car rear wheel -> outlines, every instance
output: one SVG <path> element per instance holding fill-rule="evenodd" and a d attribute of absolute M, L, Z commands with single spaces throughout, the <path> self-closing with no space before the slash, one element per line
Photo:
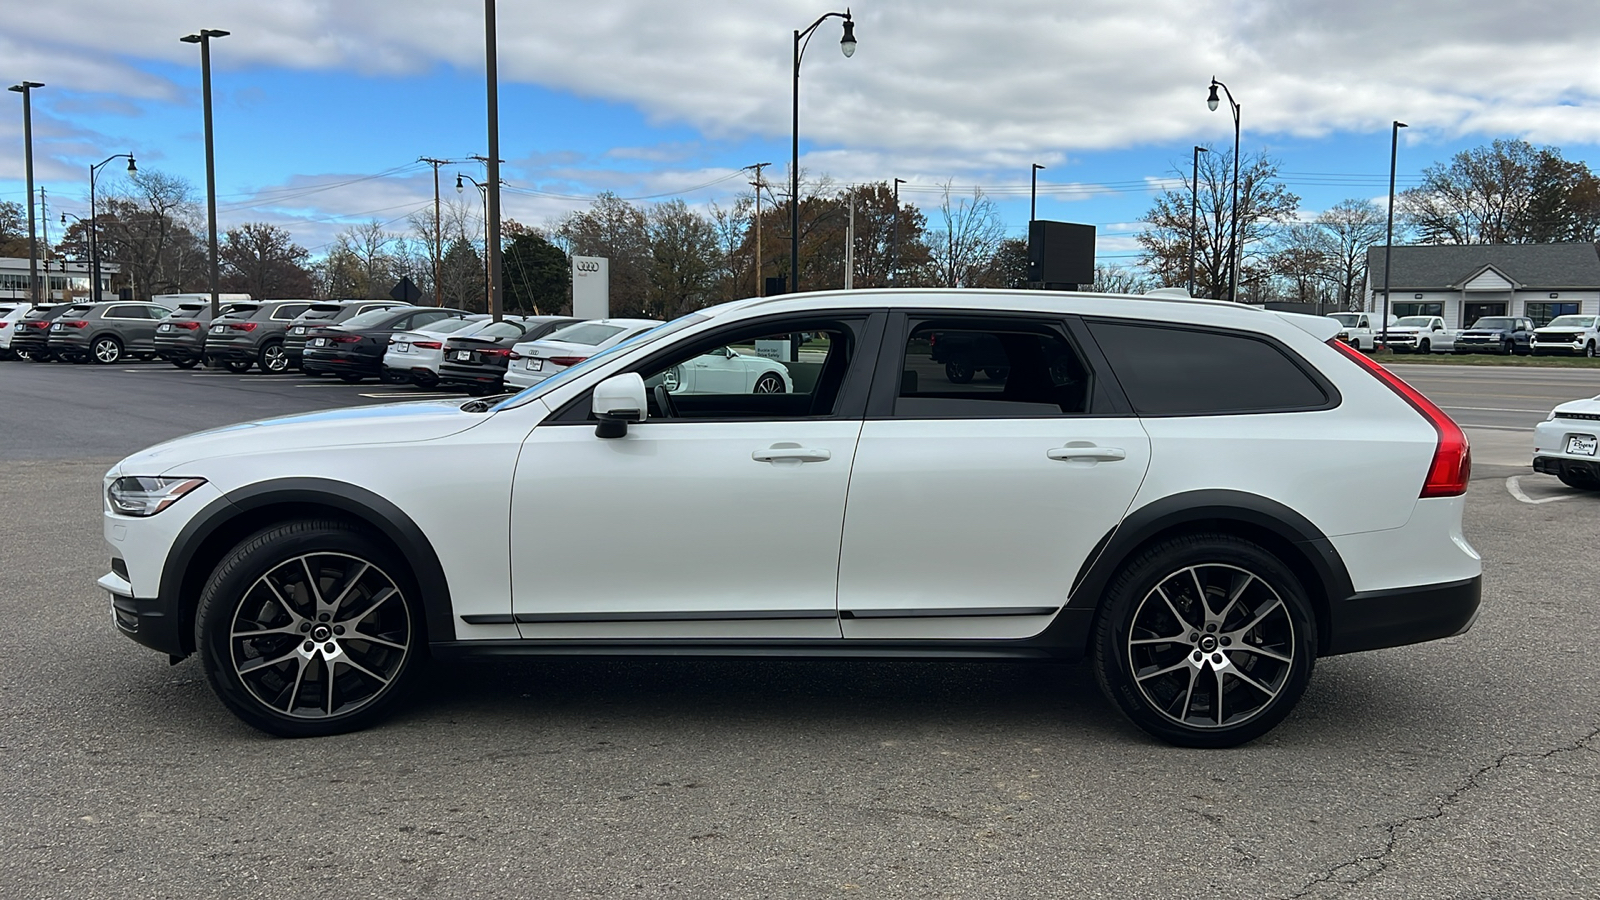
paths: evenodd
<path fill-rule="evenodd" d="M 964 364 L 952 362 L 946 364 L 945 371 L 947 380 L 953 383 L 962 384 L 971 382 L 975 373 L 972 367 Z"/>
<path fill-rule="evenodd" d="M 385 369 L 380 374 L 380 382 L 384 384 L 395 385 L 409 383 L 412 379 L 408 373 Z"/>
<path fill-rule="evenodd" d="M 1591 341 L 1586 346 L 1584 353 L 1585 356 L 1589 358 L 1595 358 L 1597 354 L 1597 346 L 1595 342 Z"/>
<path fill-rule="evenodd" d="M 364 380 L 364 376 L 352 373 L 341 373 L 337 376 L 343 381 L 350 384 L 354 384 L 359 383 Z"/>
<path fill-rule="evenodd" d="M 94 361 L 100 364 L 113 364 L 119 361 L 123 355 L 123 347 L 120 341 L 114 337 L 108 336 L 102 336 L 94 341 L 91 350 Z"/>
<path fill-rule="evenodd" d="M 365 530 L 334 520 L 301 520 L 278 525 L 251 536 L 232 551 L 212 573 L 201 596 L 197 622 L 197 642 L 210 686 L 229 709 L 250 725 L 277 736 L 302 737 L 343 733 L 369 726 L 392 708 L 421 664 L 426 645 L 416 589 L 407 566 L 392 549 Z"/>
<path fill-rule="evenodd" d="M 254 363 L 248 360 L 230 360 L 225 362 L 226 368 L 233 372 L 241 374 L 248 372 Z"/>
<path fill-rule="evenodd" d="M 1190 747 L 1232 747 L 1255 739 L 1277 725 L 1292 709 L 1310 680 L 1317 643 L 1315 620 L 1298 580 L 1280 560 L 1258 545 L 1228 534 L 1198 534 L 1169 539 L 1142 552 L 1121 570 L 1102 603 L 1091 653 L 1096 677 L 1106 696 L 1138 727 L 1167 742 Z"/>
<path fill-rule="evenodd" d="M 173 360 L 171 361 L 173 365 L 181 369 L 191 369 L 197 366 L 199 361 L 195 359 L 183 359 L 181 360 Z"/>
<path fill-rule="evenodd" d="M 52 354 L 47 350 L 38 350 L 36 351 L 19 351 L 19 355 L 23 358 L 33 362 L 50 362 L 52 358 Z"/>
<path fill-rule="evenodd" d="M 258 364 L 262 372 L 268 374 L 280 374 L 287 371 L 290 367 L 289 360 L 281 342 L 275 341 L 268 343 L 262 347 L 258 354 Z"/>
<path fill-rule="evenodd" d="M 755 383 L 752 392 L 756 394 L 780 394 L 785 392 L 785 387 L 782 378 L 777 373 L 769 372 L 760 376 Z"/>

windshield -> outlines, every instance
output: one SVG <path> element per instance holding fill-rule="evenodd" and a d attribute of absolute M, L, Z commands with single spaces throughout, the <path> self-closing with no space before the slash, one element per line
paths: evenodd
<path fill-rule="evenodd" d="M 641 333 L 602 351 L 508 398 L 490 411 L 496 412 L 521 406 L 572 380 L 576 376 L 620 351 L 645 346 L 709 318 L 699 313 L 691 313 Z"/>
<path fill-rule="evenodd" d="M 597 345 L 623 331 L 625 327 L 595 323 L 582 323 L 565 328 L 547 335 L 545 339 L 567 343 L 592 346 Z"/>
<path fill-rule="evenodd" d="M 1424 316 L 1412 316 L 1399 319 L 1395 324 L 1398 326 L 1413 326 L 1424 327 L 1429 326 L 1432 322 L 1432 318 Z"/>
<path fill-rule="evenodd" d="M 1514 328 L 1515 323 L 1514 319 L 1501 317 L 1486 317 L 1478 320 L 1472 327 L 1479 329 L 1510 330 Z"/>
<path fill-rule="evenodd" d="M 1356 313 L 1339 313 L 1328 316 L 1338 321 L 1342 326 L 1351 327 L 1357 325 L 1360 319 L 1360 314 Z"/>
<path fill-rule="evenodd" d="M 1595 321 L 1595 316 L 1564 315 L 1556 318 L 1550 322 L 1548 327 L 1587 328 L 1592 327 Z"/>
<path fill-rule="evenodd" d="M 381 326 L 394 316 L 393 309 L 376 309 L 359 314 L 342 323 L 345 328 L 354 330 Z"/>

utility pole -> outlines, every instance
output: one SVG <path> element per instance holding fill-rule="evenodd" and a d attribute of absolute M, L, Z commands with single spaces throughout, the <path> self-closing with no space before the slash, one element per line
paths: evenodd
<path fill-rule="evenodd" d="M 21 93 L 23 102 L 26 182 L 28 202 L 30 289 L 29 297 L 36 306 L 39 302 L 36 237 L 34 211 L 32 200 L 34 183 L 31 120 L 31 89 L 46 86 L 38 82 L 24 81 L 8 88 L 9 91 Z"/>
<path fill-rule="evenodd" d="M 770 165 L 770 161 L 744 167 L 755 170 L 755 180 L 749 183 L 755 188 L 755 276 L 757 296 L 764 297 L 764 284 L 762 276 L 763 266 L 761 230 L 761 209 L 762 169 Z"/>
<path fill-rule="evenodd" d="M 849 208 L 849 213 L 847 229 L 847 238 L 845 258 L 844 287 L 847 291 L 853 288 L 854 254 L 855 232 L 855 195 L 853 190 L 848 194 Z"/>
<path fill-rule="evenodd" d="M 435 305 L 439 305 L 442 299 L 441 288 L 442 248 L 441 205 L 439 179 L 439 166 L 456 162 L 457 161 L 422 157 L 418 161 L 430 165 L 433 171 L 435 210 L 435 225 L 433 263 L 433 283 L 435 298 Z"/>
<path fill-rule="evenodd" d="M 894 203 L 892 218 L 892 231 L 890 257 L 890 263 L 887 275 L 888 287 L 895 287 L 897 282 L 898 254 L 898 238 L 900 215 L 898 196 L 899 185 L 907 181 L 898 177 L 893 179 Z"/>
<path fill-rule="evenodd" d="M 488 233 L 486 253 L 489 267 L 490 313 L 493 321 L 498 322 L 502 319 L 500 220 L 501 211 L 497 66 L 496 0 L 485 0 L 485 30 L 488 142 L 486 209 Z"/>

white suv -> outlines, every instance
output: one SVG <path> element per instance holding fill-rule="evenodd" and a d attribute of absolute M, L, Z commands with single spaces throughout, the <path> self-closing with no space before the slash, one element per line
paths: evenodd
<path fill-rule="evenodd" d="M 1317 657 L 1443 638 L 1468 629 L 1479 607 L 1480 560 L 1460 531 L 1471 456 L 1463 432 L 1430 401 L 1334 337 L 1336 322 L 1219 302 L 1022 291 L 896 290 L 789 295 L 731 303 L 685 316 L 596 355 L 509 399 L 410 403 L 288 417 L 191 435 L 126 458 L 105 476 L 113 621 L 134 640 L 178 658 L 198 652 L 216 694 L 246 722 L 276 735 L 325 735 L 369 725 L 401 697 L 421 658 L 559 654 L 1089 660 L 1106 694 L 1141 729 L 1178 745 L 1231 746 L 1258 737 L 1284 718 L 1302 694 Z M 672 392 L 666 373 L 719 347 L 781 348 L 796 333 L 809 338 L 786 362 L 786 391 Z M 952 382 L 935 346 L 983 347 L 986 375 Z M 448 492 L 417 472 L 458 472 Z M 1354 478 L 1369 488 L 1358 503 L 1343 488 Z"/>

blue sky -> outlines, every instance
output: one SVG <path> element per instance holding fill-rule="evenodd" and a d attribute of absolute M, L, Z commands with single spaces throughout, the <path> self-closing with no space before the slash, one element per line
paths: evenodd
<path fill-rule="evenodd" d="M 1028 219 L 1028 163 L 1041 161 L 1039 216 L 1099 225 L 1102 258 L 1131 264 L 1137 222 L 1151 204 L 1150 180 L 1170 177 L 1194 143 L 1231 144 L 1228 111 L 1206 111 L 1206 84 L 1213 73 L 1230 84 L 1243 107 L 1243 149 L 1270 152 L 1309 214 L 1349 197 L 1382 197 L 1386 188 L 1390 118 L 1406 120 L 1399 170 L 1402 189 L 1427 165 L 1497 137 L 1527 137 L 1600 167 L 1600 72 L 1590 52 L 1600 34 L 1589 4 L 1553 2 L 1507 9 L 1484 2 L 1347 3 L 1084 0 L 1069 10 L 1043 0 L 996 0 L 979 8 L 941 0 L 856 5 L 858 53 L 848 60 L 837 51 L 838 24 L 825 22 L 806 56 L 802 89 L 802 169 L 845 183 L 906 177 L 902 200 L 935 207 L 942 183 L 985 188 L 1017 235 Z M 86 165 L 131 149 L 144 167 L 181 175 L 204 191 L 198 52 L 176 38 L 201 26 L 234 31 L 213 45 L 220 224 L 275 221 L 315 252 L 348 224 L 376 219 L 400 232 L 409 213 L 431 207 L 431 173 L 418 156 L 459 158 L 486 152 L 481 4 L 441 7 L 411 0 L 290 1 L 271 9 L 225 0 L 199 5 L 151 0 L 59 0 L 43 13 L 6 0 L 15 27 L 0 42 L 10 77 L 46 82 L 34 95 L 36 181 L 49 190 L 52 234 L 60 211 L 87 213 Z M 789 155 L 789 34 L 829 8 L 809 2 L 651 2 L 619 0 L 576 10 L 545 2 L 500 3 L 501 137 L 507 216 L 542 225 L 606 189 L 628 197 L 679 196 L 691 204 L 726 203 L 745 186 L 739 166 L 771 161 L 768 178 L 782 178 Z M 20 102 L 0 120 L 0 197 L 23 198 Z M 484 179 L 476 162 L 442 170 L 447 198 L 457 170 Z"/>

